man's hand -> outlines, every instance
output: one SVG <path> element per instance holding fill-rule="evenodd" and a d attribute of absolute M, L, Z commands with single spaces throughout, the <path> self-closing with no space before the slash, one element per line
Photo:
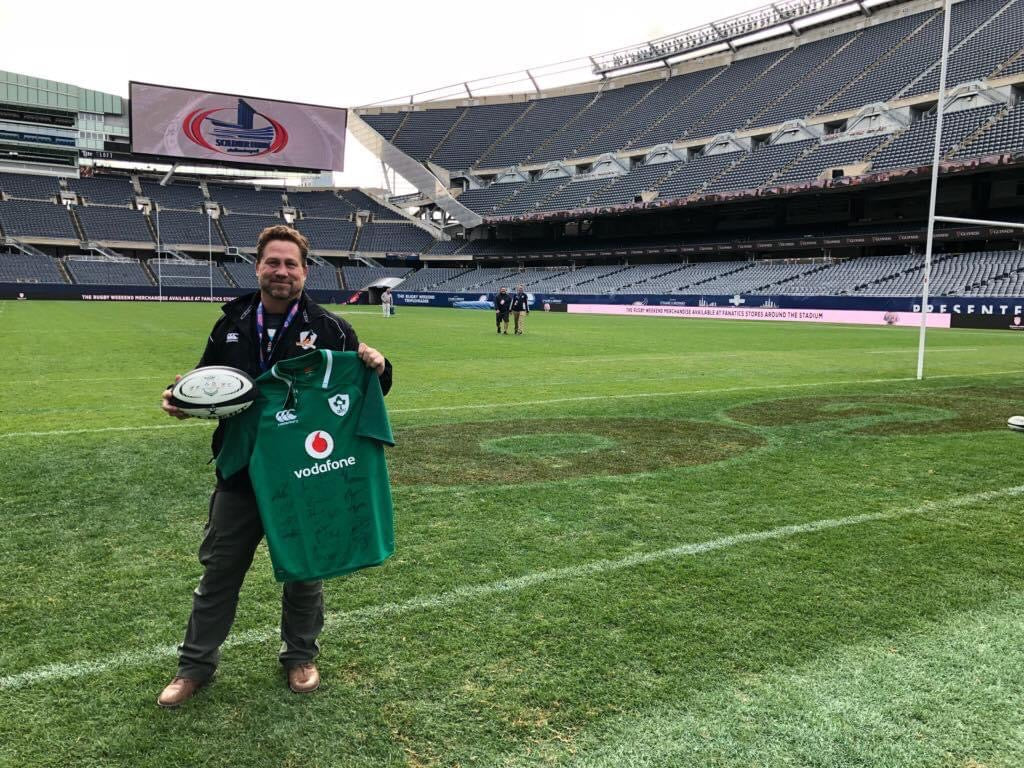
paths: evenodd
<path fill-rule="evenodd" d="M 169 400 L 172 395 L 172 389 L 169 388 L 163 391 L 161 407 L 169 416 L 179 419 L 185 419 L 190 417 L 185 413 L 178 408 L 169 404 Z M 175 375 L 175 384 L 183 377 L 180 375 Z"/>
<path fill-rule="evenodd" d="M 385 358 L 379 351 L 369 346 L 364 343 L 360 343 L 357 352 L 360 359 L 366 366 L 375 370 L 378 375 L 384 374 L 385 366 Z"/>

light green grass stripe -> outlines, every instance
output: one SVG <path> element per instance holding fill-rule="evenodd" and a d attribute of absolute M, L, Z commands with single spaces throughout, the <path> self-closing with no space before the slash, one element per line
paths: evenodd
<path fill-rule="evenodd" d="M 927 502 L 915 507 L 817 521 L 740 534 L 644 553 L 638 553 L 617 559 L 606 559 L 569 567 L 537 572 L 520 577 L 458 588 L 439 594 L 414 598 L 401 602 L 383 604 L 331 615 L 326 619 L 326 628 L 330 629 L 349 624 L 377 621 L 414 612 L 448 607 L 467 600 L 517 592 L 542 584 L 604 574 L 660 561 L 698 555 L 744 544 L 761 542 L 930 512 L 946 512 L 1001 498 L 1024 494 L 1024 485 Z M 98 660 L 47 665 L 0 678 L 0 690 L 20 688 L 42 682 L 68 680 L 121 668 L 139 666 L 176 655 L 176 648 L 171 645 L 109 656 Z M 238 633 L 225 642 L 226 647 L 267 642 L 279 635 L 275 628 Z"/>
<path fill-rule="evenodd" d="M 528 401 L 450 405 L 389 409 L 389 414 L 397 414 L 439 411 L 456 411 L 558 404 L 572 402 L 603 401 L 622 399 L 637 399 L 770 390 L 778 390 L 834 386 L 911 382 L 916 381 L 916 377 L 900 377 L 853 380 L 836 380 L 830 381 L 699 389 L 667 392 L 653 392 L 578 396 Z M 0 433 L 0 438 L 43 437 L 121 431 L 142 431 L 206 425 L 211 422 L 204 420 L 165 425 L 148 425 L 86 428 L 74 430 L 28 431 Z M 927 376 L 926 379 L 971 378 L 979 377 L 1024 374 L 1023 370 L 1018 370 L 945 374 Z"/>

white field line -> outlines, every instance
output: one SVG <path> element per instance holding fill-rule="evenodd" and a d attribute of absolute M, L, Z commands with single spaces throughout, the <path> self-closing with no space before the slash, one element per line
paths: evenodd
<path fill-rule="evenodd" d="M 838 380 L 818 382 L 699 389 L 668 392 L 654 392 L 580 396 L 528 401 L 453 405 L 390 409 L 389 414 L 396 414 L 441 411 L 454 411 L 517 407 L 577 402 L 672 397 L 707 394 L 753 391 L 794 389 L 846 385 L 915 382 L 915 377 L 887 378 L 851 380 Z M 204 420 L 197 423 L 193 420 L 177 424 L 104 427 L 71 430 L 29 431 L 0 433 L 0 438 L 57 436 L 89 433 L 142 431 L 197 426 L 210 423 Z M 972 378 L 976 377 L 1024 374 L 1024 369 L 957 374 L 928 375 L 927 379 Z"/>
<path fill-rule="evenodd" d="M 927 502 L 915 507 L 822 520 L 727 536 L 698 543 L 686 544 L 651 552 L 633 554 L 617 559 L 605 559 L 579 565 L 531 573 L 520 577 L 461 587 L 437 594 L 415 597 L 402 602 L 386 603 L 329 615 L 324 627 L 329 630 L 352 624 L 370 623 L 421 611 L 447 608 L 468 600 L 518 592 L 540 584 L 597 576 L 647 564 L 703 554 L 745 544 L 774 540 L 918 514 L 952 511 L 980 503 L 1024 494 L 1024 485 Z M 0 690 L 15 689 L 49 681 L 64 681 L 127 667 L 135 667 L 176 656 L 175 646 L 160 646 L 152 648 L 112 655 L 89 661 L 46 665 L 0 678 Z M 239 633 L 228 638 L 225 647 L 268 642 L 278 636 L 280 630 L 268 628 Z"/>
<path fill-rule="evenodd" d="M 970 348 L 949 347 L 945 348 L 930 348 L 926 350 L 927 354 L 935 353 L 954 352 L 975 352 L 980 350 L 980 348 Z M 873 350 L 866 353 L 868 354 L 901 354 L 905 355 L 914 353 L 914 350 L 908 349 Z"/>

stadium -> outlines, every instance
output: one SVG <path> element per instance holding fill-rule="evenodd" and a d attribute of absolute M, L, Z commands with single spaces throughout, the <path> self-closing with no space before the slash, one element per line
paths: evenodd
<path fill-rule="evenodd" d="M 4 598 L 0 599 L 0 765 L 21 766 L 821 766 L 1024 766 L 1020 682 L 1024 677 L 1020 434 L 1006 422 L 1024 408 L 1024 0 L 785 0 L 691 27 L 681 4 L 674 34 L 572 60 L 344 108 L 259 97 L 260 81 L 227 93 L 129 80 L 122 94 L 0 70 L 0 323 L 5 339 L 0 386 Z M 195 548 L 213 526 L 211 422 L 161 414 L 160 390 L 197 364 L 222 305 L 262 290 L 260 232 L 283 223 L 308 240 L 306 295 L 348 323 L 395 368 L 386 403 L 395 445 L 385 450 L 394 505 L 394 555 L 380 566 L 327 581 L 319 691 L 300 697 L 280 681 L 281 596 L 266 545 L 258 547 L 214 681 L 173 712 L 153 705 L 172 672 L 201 568 Z M 499 290 L 527 294 L 522 339 L 491 322 Z M 358 149 L 380 167 L 380 184 L 336 184 L 345 159 Z"/>

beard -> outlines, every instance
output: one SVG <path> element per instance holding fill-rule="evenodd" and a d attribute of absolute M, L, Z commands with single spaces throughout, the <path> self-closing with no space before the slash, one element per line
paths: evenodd
<path fill-rule="evenodd" d="M 261 291 L 267 294 L 275 299 L 286 300 L 297 298 L 301 293 L 303 285 L 301 281 L 291 280 L 278 281 L 270 277 L 261 277 L 259 283 Z"/>

